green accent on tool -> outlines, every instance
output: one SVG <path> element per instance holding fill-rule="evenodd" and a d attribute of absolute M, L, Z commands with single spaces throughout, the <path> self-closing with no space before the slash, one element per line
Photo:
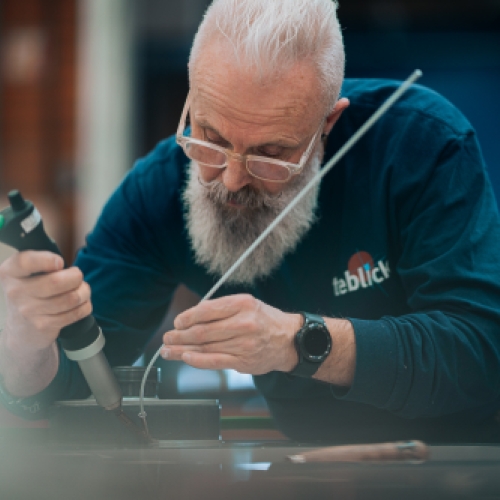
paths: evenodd
<path fill-rule="evenodd" d="M 0 230 L 3 227 L 5 220 L 4 216 L 0 214 Z"/>

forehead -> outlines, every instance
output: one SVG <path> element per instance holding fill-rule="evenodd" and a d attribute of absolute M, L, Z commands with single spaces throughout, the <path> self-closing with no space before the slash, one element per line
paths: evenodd
<path fill-rule="evenodd" d="M 191 69 L 192 110 L 194 119 L 199 122 L 206 122 L 219 129 L 236 129 L 263 135 L 281 130 L 284 135 L 297 136 L 310 134 L 319 124 L 326 114 L 316 70 L 313 65 L 306 61 L 298 62 L 283 72 L 274 72 L 273 76 L 261 77 L 259 71 L 237 60 L 232 50 L 218 43 L 213 43 L 206 47 Z"/>

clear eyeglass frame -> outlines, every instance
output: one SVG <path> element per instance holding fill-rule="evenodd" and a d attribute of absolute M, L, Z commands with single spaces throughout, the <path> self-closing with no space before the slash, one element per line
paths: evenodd
<path fill-rule="evenodd" d="M 182 113 L 176 134 L 176 141 L 183 149 L 187 157 L 206 167 L 210 167 L 219 169 L 223 169 L 227 167 L 229 158 L 234 158 L 244 163 L 247 171 L 251 176 L 267 182 L 284 183 L 301 172 L 309 158 L 316 142 L 321 133 L 324 123 L 323 121 L 311 140 L 308 146 L 302 155 L 298 163 L 293 163 L 263 156 L 253 155 L 240 155 L 218 145 L 184 135 L 185 126 L 188 112 L 190 108 L 191 98 L 191 94 L 189 91 Z M 209 148 L 202 150 L 213 156 L 214 162 L 209 163 L 200 160 L 193 152 L 193 148 Z"/>

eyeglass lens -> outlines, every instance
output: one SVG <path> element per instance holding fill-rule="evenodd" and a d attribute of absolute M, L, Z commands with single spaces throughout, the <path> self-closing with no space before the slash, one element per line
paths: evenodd
<path fill-rule="evenodd" d="M 205 166 L 220 168 L 226 164 L 227 160 L 226 154 L 210 147 L 190 142 L 185 143 L 185 151 L 189 158 Z M 256 177 L 267 180 L 276 181 L 287 181 L 290 176 L 289 170 L 285 167 L 276 163 L 259 160 L 247 160 L 246 166 L 250 174 Z"/>
<path fill-rule="evenodd" d="M 186 153 L 191 159 L 195 161 L 203 164 L 209 166 L 221 167 L 225 165 L 226 161 L 226 155 L 219 151 L 205 146 L 190 142 L 187 142 L 185 146 Z"/>

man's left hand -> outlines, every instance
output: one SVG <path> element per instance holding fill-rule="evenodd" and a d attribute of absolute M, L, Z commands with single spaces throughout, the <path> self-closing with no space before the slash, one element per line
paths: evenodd
<path fill-rule="evenodd" d="M 302 324 L 302 315 L 285 313 L 262 302 L 250 295 L 239 294 L 202 302 L 178 315 L 174 322 L 175 329 L 165 333 L 163 339 L 164 345 L 160 354 L 167 360 L 181 360 L 194 367 L 202 369 L 234 369 L 241 373 L 260 375 L 274 370 L 286 372 L 291 371 L 299 361 L 294 345 L 294 336 Z"/>

